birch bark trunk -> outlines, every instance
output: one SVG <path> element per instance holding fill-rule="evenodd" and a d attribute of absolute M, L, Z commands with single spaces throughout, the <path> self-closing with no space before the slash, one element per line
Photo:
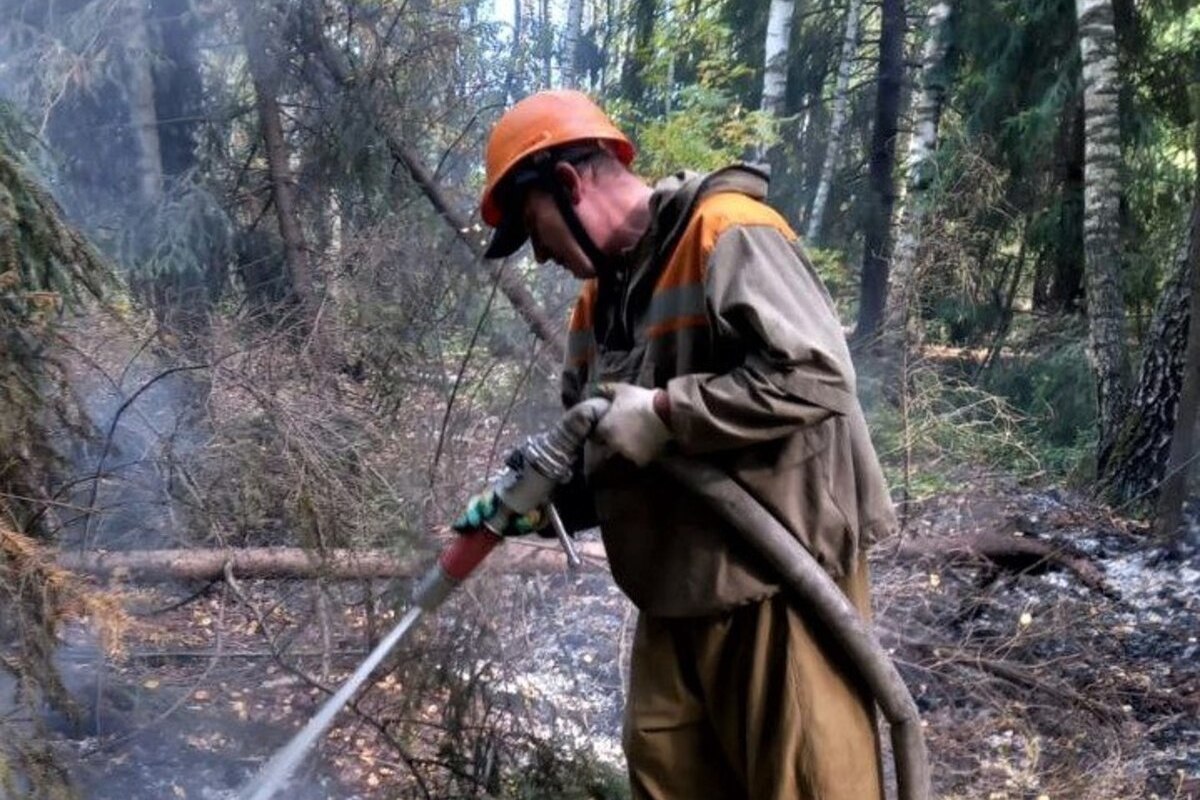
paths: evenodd
<path fill-rule="evenodd" d="M 1197 235 L 1195 228 L 1197 221 L 1192 214 L 1179 252 L 1155 308 L 1140 363 L 1137 380 L 1123 409 L 1119 427 L 1114 432 L 1110 458 L 1098 478 L 1102 492 L 1113 504 L 1153 497 L 1166 473 L 1177 418 L 1180 422 L 1181 396 L 1186 377 L 1185 365 L 1192 298 L 1194 292 L 1192 254 Z"/>
<path fill-rule="evenodd" d="M 791 26 L 794 9 L 794 0 L 771 0 L 766 33 L 761 109 L 777 116 L 781 111 L 786 88 L 787 68 Z"/>
<path fill-rule="evenodd" d="M 1118 106 L 1119 80 L 1112 0 L 1076 0 L 1083 82 L 1085 153 L 1084 228 L 1085 279 L 1091 356 L 1097 381 L 1099 436 L 1097 467 L 1103 475 L 1127 404 L 1128 358 L 1124 341 L 1125 318 L 1121 285 L 1121 257 L 1119 235 L 1119 200 L 1121 192 L 1121 155 Z"/>
<path fill-rule="evenodd" d="M 1184 503 L 1187 493 L 1189 475 L 1195 472 L 1195 461 L 1197 457 L 1197 422 L 1200 417 L 1200 195 L 1194 201 L 1191 235 L 1190 258 L 1191 290 L 1189 331 L 1183 362 L 1183 377 L 1166 469 L 1158 504 L 1158 530 L 1163 538 L 1175 537 L 1173 544 L 1177 552 L 1200 546 L 1200 539 L 1194 529 L 1186 533 L 1181 530 Z M 1197 155 L 1200 155 L 1200 123 L 1197 123 Z M 1200 111 L 1200 102 L 1195 105 Z"/>
<path fill-rule="evenodd" d="M 940 118 L 947 88 L 944 68 L 949 46 L 948 30 L 952 7 L 946 0 L 937 0 L 929 8 L 926 19 L 927 37 L 923 52 L 920 87 L 914 106 L 912 129 L 907 157 L 907 189 L 898 221 L 896 242 L 891 267 L 884 335 L 898 340 L 909 322 L 909 311 L 915 286 L 915 265 L 928 203 L 926 193 L 932 181 Z"/>
<path fill-rule="evenodd" d="M 582 29 L 583 7 L 583 0 L 567 0 L 566 26 L 564 30 L 560 60 L 560 69 L 563 86 L 567 88 L 578 88 L 577 60 L 579 41 Z"/>
<path fill-rule="evenodd" d="M 847 9 L 844 33 L 834 95 L 834 103 L 827 144 L 817 189 L 809 216 L 805 237 L 807 241 L 814 244 L 818 242 L 836 164 L 841 147 L 842 137 L 847 117 L 848 89 L 851 70 L 858 46 L 858 33 L 862 0 L 850 0 Z"/>

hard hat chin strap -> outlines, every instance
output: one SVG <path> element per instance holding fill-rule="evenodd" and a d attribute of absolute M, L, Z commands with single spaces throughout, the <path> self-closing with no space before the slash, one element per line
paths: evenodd
<path fill-rule="evenodd" d="M 590 260 L 594 268 L 599 274 L 610 259 L 599 248 L 584 227 L 575 210 L 567 189 L 559 181 L 553 180 L 550 190 L 562 217 L 569 230 L 575 239 L 584 255 Z"/>

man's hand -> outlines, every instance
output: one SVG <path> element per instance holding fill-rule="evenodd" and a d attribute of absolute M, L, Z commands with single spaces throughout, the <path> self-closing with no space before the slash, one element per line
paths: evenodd
<path fill-rule="evenodd" d="M 666 396 L 662 390 L 648 389 L 624 383 L 610 383 L 599 386 L 598 394 L 611 400 L 611 407 L 600 420 L 593 434 L 594 439 L 622 455 L 640 467 L 649 463 L 661 453 L 672 436 L 664 418 L 667 409 Z"/>
<path fill-rule="evenodd" d="M 498 500 L 494 491 L 489 489 L 470 498 L 465 510 L 452 524 L 452 528 L 462 534 L 477 529 L 496 512 Z M 501 534 L 505 536 L 516 536 L 539 532 L 549 524 L 549 517 L 545 507 L 538 507 L 513 520 Z"/>

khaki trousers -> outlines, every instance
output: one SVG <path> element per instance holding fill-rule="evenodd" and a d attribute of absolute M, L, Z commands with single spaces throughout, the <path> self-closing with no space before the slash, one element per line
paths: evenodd
<path fill-rule="evenodd" d="M 850 674 L 842 657 L 827 646 L 828 639 L 781 594 L 714 617 L 672 619 L 639 617 L 633 648 L 629 697 L 625 714 L 624 745 L 634 800 L 883 800 L 881 763 L 872 702 Z M 841 587 L 860 610 L 869 608 L 866 564 Z"/>

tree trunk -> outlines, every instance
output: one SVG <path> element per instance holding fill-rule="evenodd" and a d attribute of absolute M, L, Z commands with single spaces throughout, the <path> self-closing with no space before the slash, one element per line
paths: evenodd
<path fill-rule="evenodd" d="M 1119 200 L 1121 192 L 1121 157 L 1118 106 L 1119 79 L 1111 0 L 1077 0 L 1077 8 L 1084 102 L 1085 170 L 1083 238 L 1091 356 L 1097 380 L 1099 437 L 1097 465 L 1103 475 L 1127 402 L 1128 363 L 1124 342 L 1124 310 L 1121 283 L 1121 259 L 1119 235 Z"/>
<path fill-rule="evenodd" d="M 582 28 L 583 6 L 583 0 L 568 0 L 566 15 L 566 25 L 564 31 L 560 61 L 560 68 L 563 86 L 567 88 L 576 88 L 579 82 L 577 73 L 580 36 Z"/>
<path fill-rule="evenodd" d="M 524 66 L 523 50 L 524 44 L 523 19 L 522 8 L 524 0 L 514 0 L 513 6 L 514 10 L 512 40 L 509 60 L 505 77 L 505 95 L 506 103 L 510 105 L 525 97 L 523 70 Z"/>
<path fill-rule="evenodd" d="M 633 28 L 628 50 L 622 69 L 621 80 L 621 94 L 635 109 L 639 109 L 644 100 L 645 90 L 645 81 L 642 71 L 650 59 L 657 9 L 657 0 L 632 0 Z"/>
<path fill-rule="evenodd" d="M 905 26 L 904 0 L 883 0 L 880 39 L 880 56 L 877 77 L 877 91 L 869 172 L 870 188 L 864 223 L 864 248 L 858 317 L 854 338 L 859 345 L 875 340 L 881 327 L 886 298 L 891 240 L 891 224 L 895 195 L 893 175 L 899 105 L 903 75 L 903 50 Z"/>
<path fill-rule="evenodd" d="M 549 0 L 540 0 L 540 21 L 539 28 L 541 36 L 542 80 L 541 88 L 548 89 L 552 86 L 553 43 L 554 39 Z"/>
<path fill-rule="evenodd" d="M 310 257 L 299 218 L 299 204 L 290 166 L 290 151 L 285 137 L 277 94 L 279 89 L 276 61 L 277 55 L 264 21 L 257 16 L 262 10 L 249 0 L 239 0 L 235 4 L 243 36 L 267 160 L 274 208 L 284 249 L 284 258 L 295 295 L 299 303 L 306 326 L 311 330 L 315 325 L 319 305 Z"/>
<path fill-rule="evenodd" d="M 764 67 L 762 88 L 761 109 L 776 117 L 781 114 L 787 84 L 788 56 L 792 20 L 794 9 L 794 0 L 771 0 L 765 38 Z"/>
<path fill-rule="evenodd" d="M 926 21 L 927 35 L 923 54 L 920 91 L 914 105 L 912 132 L 907 159 L 907 190 L 897 226 L 898 233 L 891 270 L 891 281 L 887 304 L 886 333 L 898 342 L 908 322 L 916 280 L 914 273 L 927 205 L 927 191 L 933 180 L 934 163 L 940 117 L 948 85 L 945 63 L 949 48 L 949 24 L 952 8 L 946 0 L 937 0 L 929 8 Z"/>
<path fill-rule="evenodd" d="M 439 214 L 450 226 L 459 242 L 467 248 L 474 258 L 483 262 L 501 291 L 539 339 L 546 343 L 547 355 L 558 363 L 565 357 L 565 339 L 562 325 L 552 323 L 516 273 L 503 267 L 506 262 L 482 259 L 486 240 L 479 226 L 453 204 L 414 149 L 408 146 L 384 110 L 386 106 L 375 94 L 374 82 L 355 75 L 340 52 L 331 45 L 320 28 L 320 15 L 306 4 L 304 31 L 308 44 L 343 90 L 349 92 L 363 111 L 374 123 L 398 161 L 403 164 Z"/>
<path fill-rule="evenodd" d="M 1073 312 L 1078 310 L 1083 280 L 1083 211 L 1085 156 L 1083 100 L 1081 95 L 1065 106 L 1060 133 L 1060 152 L 1056 166 L 1061 196 L 1058 225 L 1058 236 L 1053 248 L 1054 269 L 1045 301 L 1039 308 L 1059 312 Z"/>
<path fill-rule="evenodd" d="M 1185 529 L 1182 525 L 1183 506 L 1187 495 L 1189 475 L 1196 472 L 1196 460 L 1200 453 L 1196 444 L 1197 424 L 1200 419 L 1200 169 L 1195 177 L 1189 253 L 1191 284 L 1189 331 L 1183 364 L 1184 374 L 1167 468 L 1158 503 L 1158 529 L 1161 537 L 1172 540 L 1177 552 L 1183 553 L 1189 549 L 1200 548 L 1200 533 L 1195 528 Z M 1190 90 L 1193 130 L 1193 162 L 1200 167 L 1200 87 L 1193 84 Z M 1194 55 L 1194 65 L 1200 70 L 1200 55 Z"/>
<path fill-rule="evenodd" d="M 1154 313 L 1141 361 L 1138 382 L 1124 408 L 1121 424 L 1115 432 L 1111 453 L 1099 478 L 1101 490 L 1106 499 L 1115 504 L 1139 499 L 1150 501 L 1166 471 L 1185 373 L 1184 369 L 1192 294 L 1191 242 L 1197 237 L 1194 228 L 1185 237 L 1171 274 L 1163 288 Z"/>
<path fill-rule="evenodd" d="M 309 549 L 256 547 L 223 549 L 177 549 L 97 552 L 62 551 L 55 559 L 59 567 L 76 572 L 117 577 L 144 582 L 175 580 L 221 580 L 227 561 L 238 578 L 357 580 L 373 578 L 400 578 L 420 576 L 433 561 L 416 557 L 400 558 L 387 551 L 329 549 L 324 560 Z M 500 571 L 534 573 L 561 570 L 565 562 L 563 551 L 556 544 L 526 540 L 498 550 L 487 561 Z M 596 564 L 606 559 L 602 544 L 589 542 L 575 544 L 586 564 Z"/>
<path fill-rule="evenodd" d="M 163 188 L 163 171 L 152 69 L 152 55 L 148 25 L 141 0 L 128 0 L 127 37 L 127 68 L 129 72 L 129 103 L 130 125 L 137 144 L 137 175 L 140 199 L 145 207 L 151 208 L 161 203 Z"/>
<path fill-rule="evenodd" d="M 1197 453 L 1195 437 L 1200 411 L 1200 313 L 1200 180 L 1198 178 L 1192 213 L 1189 251 L 1190 303 L 1187 343 L 1182 361 L 1183 375 L 1174 428 L 1158 505 L 1158 527 L 1161 536 L 1169 539 L 1179 533 L 1179 538 L 1175 543 L 1178 548 L 1200 546 L 1200 542 L 1186 542 L 1186 537 L 1181 530 L 1183 505 L 1187 495 L 1188 477 L 1193 470 Z M 1197 132 L 1195 154 L 1200 158 L 1200 118 L 1194 118 Z M 1200 112 L 1200 100 L 1192 105 Z M 1199 98 L 1200 91 L 1192 90 Z"/>
<path fill-rule="evenodd" d="M 153 71 L 163 174 L 168 179 L 181 176 L 196 166 L 196 135 L 205 116 L 203 88 L 196 42 L 198 27 L 196 15 L 190 8 L 191 0 L 151 0 L 152 16 L 161 54 L 155 61 Z"/>
<path fill-rule="evenodd" d="M 167 191 L 177 197 L 194 185 L 190 174 L 197 164 L 196 133 L 204 116 L 204 97 L 196 44 L 197 20 L 187 0 L 152 0 L 149 5 L 150 41 L 154 55 L 152 71 L 163 179 Z M 226 257 L 219 246 L 207 245 L 192 249 L 198 269 L 170 270 L 159 273 L 148 279 L 155 310 L 164 326 L 174 332 L 183 346 L 199 361 L 209 342 L 210 314 L 224 287 L 228 267 Z M 208 376 L 196 374 L 188 380 L 197 391 L 189 393 L 197 408 L 205 402 L 208 394 Z"/>
<path fill-rule="evenodd" d="M 806 240 L 813 244 L 818 243 L 835 167 L 841 148 L 842 135 L 847 117 L 848 91 L 851 70 L 857 51 L 859 26 L 862 0 L 849 0 L 835 89 L 833 109 L 823 163 L 816 193 L 814 197 L 806 231 Z"/>

